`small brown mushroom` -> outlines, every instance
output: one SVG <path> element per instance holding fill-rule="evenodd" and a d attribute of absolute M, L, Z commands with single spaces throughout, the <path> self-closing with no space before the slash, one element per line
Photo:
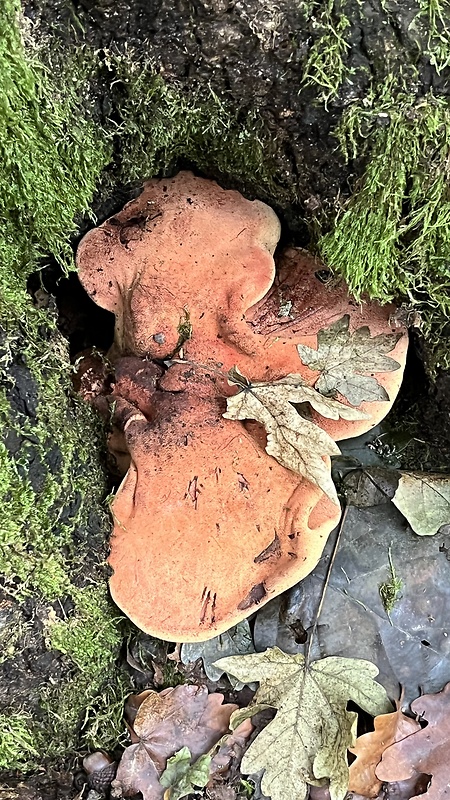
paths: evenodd
<path fill-rule="evenodd" d="M 349 313 L 352 329 L 368 324 L 372 334 L 389 331 L 389 310 L 371 303 L 359 306 L 350 300 L 344 285 L 329 287 L 313 257 L 292 248 L 281 255 L 276 274 L 273 254 L 279 235 L 279 222 L 271 208 L 184 172 L 172 179 L 147 182 L 141 195 L 117 215 L 84 237 L 78 252 L 79 277 L 94 300 L 116 314 L 116 343 L 111 357 L 116 360 L 116 427 L 120 429 L 132 462 L 113 503 L 114 529 L 109 560 L 114 571 L 110 582 L 113 598 L 140 628 L 160 638 L 177 641 L 205 640 L 223 631 L 308 574 L 319 560 L 328 534 L 338 522 L 341 510 L 318 487 L 282 466 L 265 452 L 266 434 L 259 424 L 223 419 L 227 396 L 237 391 L 227 383 L 228 372 L 235 364 L 250 380 L 271 382 L 295 372 L 312 385 L 318 376 L 300 361 L 297 344 L 317 345 L 317 331 Z M 371 418 L 354 422 L 316 419 L 335 439 L 358 434 L 376 424 L 388 411 L 401 381 L 402 369 L 377 376 L 388 391 L 389 401 L 363 404 Z M 404 365 L 407 338 L 402 335 L 392 355 Z"/>

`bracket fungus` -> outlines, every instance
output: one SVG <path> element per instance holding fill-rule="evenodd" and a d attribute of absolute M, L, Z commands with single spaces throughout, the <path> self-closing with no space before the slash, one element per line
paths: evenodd
<path fill-rule="evenodd" d="M 379 422 L 389 410 L 401 383 L 407 344 L 406 329 L 391 329 L 389 308 L 370 303 L 358 305 L 348 296 L 346 287 L 329 279 L 312 256 L 292 247 L 279 256 L 276 269 L 274 255 L 280 232 L 279 220 L 269 206 L 218 186 L 184 171 L 173 178 L 147 181 L 140 196 L 82 239 L 77 256 L 80 280 L 96 303 L 116 314 L 115 342 L 109 354 L 117 373 L 112 390 L 115 432 L 110 445 L 129 454 L 129 466 L 113 502 L 114 529 L 111 544 L 111 592 L 118 605 L 141 629 L 166 640 L 191 641 L 211 638 L 249 615 L 253 610 L 306 576 L 316 566 L 329 533 L 338 522 L 340 509 L 330 472 L 330 456 L 339 452 L 336 440 L 361 434 Z"/>

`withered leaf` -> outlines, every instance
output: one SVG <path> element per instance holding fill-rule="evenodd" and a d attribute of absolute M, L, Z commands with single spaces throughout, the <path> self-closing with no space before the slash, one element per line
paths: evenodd
<path fill-rule="evenodd" d="M 371 338 L 368 326 L 362 326 L 351 334 L 349 330 L 349 314 L 342 317 L 327 328 L 320 330 L 317 337 L 318 350 L 302 345 L 297 345 L 299 356 L 304 364 L 321 373 L 315 384 L 317 391 L 326 396 L 335 396 L 338 392 L 353 405 L 358 406 L 364 401 L 390 400 L 387 392 L 372 375 L 366 373 L 389 372 L 399 369 L 400 364 L 385 354 L 393 350 L 403 334 L 380 334 Z"/>
<path fill-rule="evenodd" d="M 371 714 L 383 713 L 391 708 L 385 690 L 373 680 L 378 671 L 372 663 L 359 659 L 327 658 L 313 663 L 306 669 L 303 655 L 287 655 L 276 647 L 263 653 L 220 659 L 218 666 L 233 674 L 242 681 L 260 681 L 260 686 L 255 696 L 255 703 L 264 703 L 277 709 L 276 717 L 256 738 L 242 758 L 242 772 L 249 774 L 264 770 L 261 787 L 264 794 L 275 800 L 305 800 L 308 792 L 308 784 L 319 785 L 329 778 L 331 800 L 344 800 L 348 787 L 347 748 L 354 744 L 357 714 L 346 710 L 350 699 Z"/>
<path fill-rule="evenodd" d="M 132 745 L 125 750 L 118 768 L 114 785 L 126 797 L 141 792 L 145 800 L 160 800 L 164 794 L 159 778 L 166 767 L 167 759 L 184 747 L 188 748 L 194 760 L 207 753 L 228 730 L 231 715 L 236 708 L 234 704 L 223 704 L 223 695 L 218 693 L 208 694 L 207 688 L 190 685 L 182 685 L 159 692 L 145 691 L 141 695 L 131 696 L 127 702 L 127 713 Z"/>
<path fill-rule="evenodd" d="M 224 672 L 213 666 L 214 662 L 223 657 L 254 652 L 254 646 L 248 621 L 244 620 L 224 633 L 205 642 L 183 643 L 181 650 L 181 659 L 184 665 L 202 658 L 206 675 L 213 681 L 218 681 Z M 243 689 L 243 684 L 230 676 L 231 686 L 238 690 Z"/>
<path fill-rule="evenodd" d="M 338 446 L 328 434 L 312 421 L 304 417 L 293 405 L 307 403 L 324 418 L 353 420 L 367 418 L 365 413 L 323 396 L 306 384 L 300 375 L 292 374 L 272 383 L 251 383 L 235 369 L 229 372 L 230 382 L 240 386 L 241 391 L 227 400 L 227 411 L 223 416 L 228 419 L 239 420 L 253 419 L 263 424 L 267 433 L 266 452 L 278 460 L 282 465 L 306 478 L 321 489 L 334 503 L 338 504 L 337 493 L 331 477 L 330 467 L 322 457 L 340 454 Z"/>
<path fill-rule="evenodd" d="M 189 748 L 184 747 L 172 757 L 168 759 L 166 768 L 160 778 L 161 786 L 167 790 L 164 794 L 164 800 L 178 800 L 194 792 L 196 787 L 205 787 L 209 780 L 211 757 L 208 753 L 204 755 L 191 764 L 192 757 Z"/>
<path fill-rule="evenodd" d="M 392 501 L 408 521 L 414 532 L 421 536 L 433 535 L 437 533 L 440 527 L 450 523 L 450 476 L 441 474 L 413 472 L 401 474 L 398 486 Z"/>
<path fill-rule="evenodd" d="M 399 707 L 395 712 L 377 716 L 374 721 L 374 731 L 358 737 L 354 747 L 349 749 L 356 757 L 355 761 L 350 765 L 349 776 L 349 790 L 371 798 L 377 798 L 383 783 L 376 777 L 375 770 L 381 760 L 382 754 L 389 746 L 421 729 L 420 725 L 417 721 L 406 716 Z"/>
<path fill-rule="evenodd" d="M 431 776 L 431 782 L 425 794 L 415 795 L 410 800 L 440 800 L 450 797 L 450 762 L 448 758 L 448 744 L 450 733 L 450 684 L 447 684 L 442 692 L 431 695 L 423 695 L 411 704 L 411 710 L 418 718 L 426 720 L 427 726 L 389 747 L 383 754 L 381 762 L 376 769 L 376 776 L 383 781 L 402 781 L 421 773 Z"/>
<path fill-rule="evenodd" d="M 217 751 L 214 755 L 211 763 L 210 774 L 212 778 L 216 778 L 227 773 L 232 765 L 236 769 L 240 762 L 247 741 L 253 730 L 253 725 L 250 718 L 247 718 L 235 727 L 230 719 L 231 732 L 223 737 L 218 744 Z"/>

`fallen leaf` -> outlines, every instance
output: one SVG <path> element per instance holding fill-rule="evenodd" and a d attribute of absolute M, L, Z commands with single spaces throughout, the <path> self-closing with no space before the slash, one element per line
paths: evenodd
<path fill-rule="evenodd" d="M 248 621 L 244 620 L 224 633 L 205 642 L 183 643 L 181 650 L 181 659 L 184 665 L 202 658 L 206 675 L 213 681 L 218 681 L 223 674 L 223 670 L 218 669 L 212 664 L 220 658 L 234 655 L 250 653 L 255 651 Z M 230 684 L 237 690 L 243 689 L 244 684 L 229 675 Z"/>
<path fill-rule="evenodd" d="M 296 345 L 300 358 L 305 365 L 321 373 L 315 384 L 316 390 L 326 396 L 334 396 L 338 393 L 344 397 L 354 406 L 358 406 L 364 401 L 372 401 L 389 400 L 389 396 L 373 375 L 367 375 L 366 373 L 395 371 L 400 368 L 400 364 L 384 354 L 393 350 L 403 334 L 380 334 L 371 338 L 369 327 L 363 325 L 351 334 L 349 330 L 349 314 L 342 317 L 327 328 L 320 330 L 317 336 L 318 349 L 315 350 L 304 345 Z"/>
<path fill-rule="evenodd" d="M 132 743 L 123 753 L 113 785 L 125 797 L 141 792 L 145 800 L 160 800 L 163 796 L 163 789 L 158 779 L 166 767 L 167 760 L 184 747 L 188 748 L 194 760 L 209 752 L 228 730 L 231 714 L 238 708 L 233 704 L 223 704 L 223 695 L 218 693 L 208 694 L 207 688 L 190 685 L 181 685 L 161 692 L 147 691 L 129 697 L 126 706 L 126 715 Z"/>
<path fill-rule="evenodd" d="M 450 536 L 442 534 L 435 537 L 417 537 L 407 526 L 404 518 L 386 497 L 385 502 L 370 508 L 349 507 L 320 616 L 320 623 L 314 634 L 311 653 L 314 659 L 327 656 L 364 658 L 376 664 L 380 673 L 377 679 L 386 689 L 390 697 L 398 700 L 400 684 L 404 687 L 406 705 L 418 696 L 420 687 L 426 694 L 437 691 L 450 680 L 450 639 L 448 623 L 450 612 Z M 290 610 L 290 619 L 297 618 L 299 624 L 310 636 L 335 540 L 335 533 L 330 536 L 318 565 L 309 576 L 287 594 L 286 603 Z M 291 652 L 303 652 L 305 645 L 297 642 L 294 631 L 286 625 L 276 606 L 269 604 L 257 615 L 254 630 L 255 645 L 259 651 L 277 643 Z M 387 615 L 379 589 L 392 579 L 389 554 L 401 587 Z M 264 622 L 259 624 L 260 613 Z"/>
<path fill-rule="evenodd" d="M 411 705 L 412 712 L 428 723 L 425 727 L 389 747 L 384 753 L 381 761 L 376 770 L 376 775 L 380 780 L 390 782 L 407 780 L 421 772 L 432 777 L 427 791 L 423 794 L 411 796 L 411 800 L 442 800 L 450 797 L 450 763 L 448 757 L 448 743 L 450 735 L 450 683 L 441 692 L 431 695 L 424 695 L 416 700 Z"/>
<path fill-rule="evenodd" d="M 435 535 L 442 526 L 450 523 L 450 477 L 446 475 L 427 473 L 402 473 L 400 478 L 398 487 L 392 501 L 408 521 L 415 533 L 421 536 Z"/>
<path fill-rule="evenodd" d="M 376 777 L 375 771 L 385 750 L 395 742 L 399 741 L 421 729 L 420 724 L 415 720 L 408 717 L 398 708 L 395 712 L 377 716 L 374 721 L 374 731 L 358 737 L 354 747 L 349 749 L 356 757 L 355 761 L 350 765 L 349 774 L 349 790 L 370 798 L 378 798 L 382 785 L 381 780 Z"/>
<path fill-rule="evenodd" d="M 191 764 L 192 757 L 188 747 L 184 747 L 167 760 L 167 766 L 160 778 L 161 786 L 167 790 L 164 794 L 164 800 L 178 800 L 194 792 L 196 787 L 203 788 L 208 784 L 211 760 L 209 753 L 204 755 Z"/>
<path fill-rule="evenodd" d="M 338 446 L 328 434 L 293 406 L 307 403 L 322 416 L 331 419 L 341 418 L 351 420 L 367 418 L 365 413 L 323 396 L 305 383 L 300 375 L 292 374 L 272 383 L 251 383 L 235 368 L 229 372 L 230 382 L 239 386 L 241 391 L 227 400 L 227 411 L 222 415 L 226 418 L 236 420 L 252 419 L 264 425 L 267 433 L 266 452 L 287 468 L 301 475 L 319 487 L 334 503 L 339 504 L 329 464 L 324 460 L 324 456 L 338 455 L 340 451 Z"/>
<path fill-rule="evenodd" d="M 426 783 L 423 779 L 427 776 L 422 775 L 418 778 L 414 778 L 399 782 L 384 784 L 383 787 L 377 795 L 375 800 L 410 800 L 415 792 L 419 794 L 426 789 Z M 330 800 L 330 794 L 327 787 L 315 788 L 317 787 L 310 787 L 310 794 L 308 800 Z M 361 794 L 349 791 L 346 800 L 367 800 L 367 794 Z"/>
<path fill-rule="evenodd" d="M 249 717 L 233 729 L 232 723 L 230 720 L 231 733 L 227 734 L 220 740 L 218 749 L 212 759 L 210 770 L 210 775 L 213 779 L 228 772 L 232 763 L 236 769 L 239 764 L 248 739 L 253 731 L 253 725 Z"/>
<path fill-rule="evenodd" d="M 242 758 L 242 772 L 249 774 L 265 769 L 261 785 L 263 793 L 275 800 L 306 800 L 309 784 L 318 785 L 324 777 L 330 779 L 330 793 L 332 800 L 344 800 L 348 786 L 348 767 L 346 757 L 347 748 L 354 744 L 357 714 L 346 710 L 347 702 L 351 699 L 362 708 L 374 715 L 390 710 L 391 706 L 383 688 L 373 680 L 378 671 L 372 663 L 358 659 L 329 658 L 314 662 L 306 669 L 303 655 L 287 655 L 276 647 L 263 653 L 221 659 L 218 666 L 233 674 L 242 681 L 260 681 L 260 686 L 255 696 L 255 703 L 264 703 L 277 709 L 276 717 L 256 738 Z"/>

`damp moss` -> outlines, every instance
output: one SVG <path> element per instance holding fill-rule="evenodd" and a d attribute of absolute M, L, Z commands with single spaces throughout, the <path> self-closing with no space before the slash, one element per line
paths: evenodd
<path fill-rule="evenodd" d="M 334 0 L 325 0 L 325 2 L 314 3 L 311 10 L 312 28 L 315 34 L 315 39 L 309 51 L 303 70 L 302 84 L 306 86 L 311 85 L 318 89 L 318 99 L 326 103 L 337 95 L 346 78 L 351 74 L 351 69 L 347 64 L 346 56 L 350 47 L 345 37 L 346 32 L 350 26 L 350 21 L 339 3 Z"/>
<path fill-rule="evenodd" d="M 72 259 L 67 235 L 77 229 L 74 220 L 76 215 L 88 211 L 100 172 L 109 160 L 111 146 L 81 109 L 79 96 L 82 88 L 76 81 L 66 81 L 63 96 L 52 86 L 46 70 L 38 59 L 26 57 L 18 25 L 19 3 L 14 0 L 4 0 L 0 17 L 0 77 L 2 88 L 0 99 L 0 213 L 1 228 L 0 251 L 2 285 L 10 286 L 14 276 L 27 274 L 34 268 L 39 257 L 52 253 L 67 263 Z"/>
<path fill-rule="evenodd" d="M 71 591 L 71 598 L 74 604 L 75 611 L 65 620 L 49 620 L 47 627 L 47 633 L 51 647 L 69 656 L 74 663 L 85 676 L 90 675 L 98 679 L 104 671 L 113 664 L 117 654 L 117 648 L 121 640 L 119 623 L 123 618 L 107 599 L 106 595 L 102 588 L 97 586 L 89 586 L 80 589 L 73 587 Z"/>
<path fill-rule="evenodd" d="M 123 732 L 122 720 L 124 699 L 131 689 L 130 682 L 117 666 L 118 653 L 124 633 L 123 618 L 110 602 L 104 587 L 98 585 L 81 588 L 71 587 L 71 599 L 74 605 L 72 612 L 66 619 L 49 618 L 46 625 L 46 633 L 49 647 L 63 654 L 78 668 L 72 680 L 61 686 L 43 691 L 43 707 L 47 714 L 48 738 L 51 754 L 59 758 L 73 746 L 73 732 L 77 731 L 83 748 L 115 747 Z"/>
<path fill-rule="evenodd" d="M 423 313 L 425 333 L 433 340 L 435 323 L 439 325 L 450 317 L 450 200 L 449 177 L 450 105 L 446 98 L 437 98 L 431 93 L 425 96 L 415 96 L 398 78 L 390 77 L 380 89 L 372 91 L 364 104 L 355 104 L 346 111 L 336 132 L 343 151 L 349 160 L 364 156 L 367 160 L 365 171 L 350 200 L 339 209 L 332 230 L 320 238 L 318 245 L 322 258 L 345 277 L 351 292 L 358 298 L 364 293 L 383 302 L 401 298 L 414 305 Z"/>
<path fill-rule="evenodd" d="M 32 697 L 18 710 L 11 692 L 12 709 L 4 709 L 0 722 L 0 768 L 25 770 L 38 767 L 47 757 L 61 758 L 76 747 L 83 732 L 89 740 L 88 709 L 95 707 L 105 720 L 117 718 L 117 709 L 103 707 L 105 681 L 117 681 L 115 662 L 122 634 L 115 610 L 109 600 L 105 576 L 101 562 L 110 523 L 101 506 L 106 489 L 101 457 L 102 428 L 90 408 L 72 397 L 67 343 L 57 331 L 55 318 L 48 311 L 35 308 L 26 289 L 26 277 L 51 253 L 64 268 L 71 268 L 73 257 L 69 238 L 77 229 L 76 217 L 88 211 L 101 172 L 110 159 L 111 139 L 89 119 L 86 107 L 82 107 L 81 73 L 58 92 L 47 71 L 34 55 L 26 54 L 19 31 L 19 2 L 5 0 L 0 15 L 0 221 L 1 228 L 0 247 L 0 500 L 4 511 L 0 533 L 0 566 L 3 590 L 21 603 L 27 597 L 46 602 L 70 598 L 73 605 L 70 620 L 60 625 L 57 652 L 65 653 L 65 670 L 59 686 L 43 690 L 38 715 Z M 11 399 L 17 370 L 24 374 L 35 397 L 35 410 L 22 414 Z M 94 559 L 89 542 L 89 515 L 94 508 L 100 523 L 98 554 Z M 21 653 L 26 647 L 26 638 L 18 637 L 10 657 L 20 663 Z M 81 589 L 88 573 L 95 586 Z M 99 638 L 99 614 L 103 621 Z"/>
<path fill-rule="evenodd" d="M 430 62 L 436 69 L 439 74 L 450 65 L 450 0 L 419 0 L 419 11 L 412 23 L 412 29 L 421 34 L 423 44 L 422 48 L 425 54 L 430 58 Z"/>
<path fill-rule="evenodd" d="M 33 724 L 33 720 L 30 716 L 15 709 L 11 714 L 0 714 L 0 770 L 19 769 L 26 770 L 32 768 L 39 756 L 39 751 L 42 744 L 39 731 Z"/>
<path fill-rule="evenodd" d="M 229 103 L 215 94 L 211 88 L 186 91 L 175 85 L 168 85 L 152 68 L 151 64 L 136 64 L 122 59 L 116 61 L 115 68 L 121 87 L 122 95 L 118 101 L 118 113 L 122 122 L 119 129 L 122 180 L 133 180 L 167 171 L 174 167 L 179 159 L 191 162 L 201 171 L 223 175 L 229 180 L 237 180 L 254 191 L 258 186 L 260 193 L 281 194 L 282 188 L 276 186 L 272 143 L 258 112 L 246 112 L 230 107 Z"/>

